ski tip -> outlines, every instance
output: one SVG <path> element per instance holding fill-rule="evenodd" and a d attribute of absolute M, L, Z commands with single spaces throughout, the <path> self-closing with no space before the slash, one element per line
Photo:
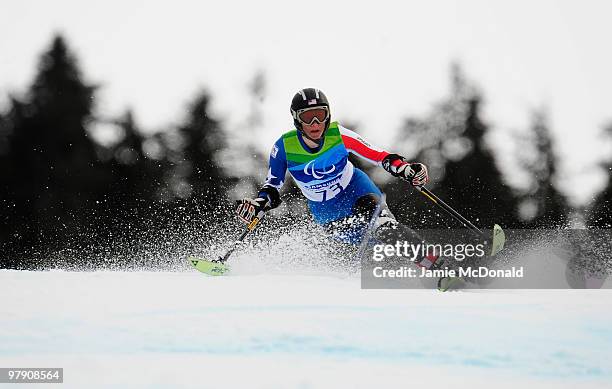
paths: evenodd
<path fill-rule="evenodd" d="M 463 279 L 459 277 L 443 277 L 438 280 L 437 285 L 437 290 L 441 292 L 445 292 L 452 288 L 456 286 L 461 282 L 463 281 Z"/>
<path fill-rule="evenodd" d="M 504 249 L 505 243 L 506 238 L 505 233 L 500 225 L 495 224 L 493 230 L 491 250 L 491 256 L 494 256 Z"/>
<path fill-rule="evenodd" d="M 189 256 L 188 259 L 191 265 L 197 270 L 205 274 L 212 276 L 218 276 L 223 275 L 229 272 L 230 268 L 222 262 L 215 261 L 211 261 L 191 256 Z"/>

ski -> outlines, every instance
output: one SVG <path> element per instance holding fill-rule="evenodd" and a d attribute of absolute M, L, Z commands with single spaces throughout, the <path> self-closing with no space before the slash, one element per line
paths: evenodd
<path fill-rule="evenodd" d="M 265 210 L 261 210 L 258 214 L 251 222 L 240 236 L 226 252 L 223 256 L 219 256 L 218 260 L 209 260 L 192 256 L 188 256 L 187 259 L 195 269 L 205 274 L 212 276 L 219 276 L 228 273 L 230 269 L 226 262 L 239 245 L 249 233 L 253 231 L 261 221 L 265 214 Z"/>
<path fill-rule="evenodd" d="M 437 283 L 437 287 L 438 291 L 442 292 L 446 292 L 458 283 L 460 282 L 464 282 L 463 278 L 459 277 L 443 277 L 439 279 Z"/>
<path fill-rule="evenodd" d="M 491 257 L 495 256 L 497 254 L 502 251 L 505 245 L 505 233 L 499 224 L 495 224 L 493 230 L 491 237 L 491 249 L 490 253 Z M 446 292 L 459 284 L 467 282 L 461 277 L 443 277 L 438 280 L 437 285 L 437 289 L 442 292 Z"/>
<path fill-rule="evenodd" d="M 491 248 L 491 256 L 494 256 L 501 251 L 502 251 L 505 245 L 505 241 L 506 239 L 505 234 L 501 226 L 495 223 L 493 230 Z"/>
<path fill-rule="evenodd" d="M 199 258 L 190 255 L 187 259 L 193 268 L 205 274 L 212 276 L 220 276 L 225 274 L 229 272 L 230 268 L 225 264 L 221 262 L 215 261 L 211 261 Z"/>

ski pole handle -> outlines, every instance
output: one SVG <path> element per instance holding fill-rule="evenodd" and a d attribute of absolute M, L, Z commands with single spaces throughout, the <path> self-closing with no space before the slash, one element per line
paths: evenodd
<path fill-rule="evenodd" d="M 247 233 L 254 230 L 257 225 L 263 218 L 267 210 L 265 209 L 263 210 L 261 210 L 253 220 L 248 224 L 247 229 L 248 229 Z"/>

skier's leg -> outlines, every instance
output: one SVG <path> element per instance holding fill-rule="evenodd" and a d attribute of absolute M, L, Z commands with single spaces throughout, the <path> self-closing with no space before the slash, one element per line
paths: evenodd
<path fill-rule="evenodd" d="M 411 244 L 427 244 L 424 238 L 412 229 L 398 222 L 385 203 L 383 205 L 381 214 L 377 222 L 374 234 L 375 238 L 384 244 L 395 245 L 399 242 L 407 242 Z M 416 259 L 415 264 L 420 267 L 424 267 L 428 269 L 435 268 L 439 268 L 443 262 L 440 258 L 439 253 L 429 252 L 424 256 Z"/>
<path fill-rule="evenodd" d="M 365 234 L 368 224 L 372 217 L 381 198 L 382 194 L 380 190 L 364 172 L 355 167 L 351 181 L 345 190 L 331 200 L 317 204 L 308 202 L 316 221 L 325 226 L 334 238 L 352 244 L 359 244 Z M 317 217 L 319 215 L 330 215 L 327 218 Z"/>
<path fill-rule="evenodd" d="M 351 215 L 332 222 L 327 225 L 328 230 L 337 239 L 355 244 L 359 244 L 373 215 L 381 200 L 381 196 L 374 193 L 369 193 L 361 196 L 356 199 L 352 207 Z M 424 239 L 413 230 L 404 225 L 398 223 L 385 202 L 381 206 L 381 211 L 374 226 L 374 238 L 381 243 L 394 245 L 398 242 L 402 242 L 406 241 L 412 244 L 421 244 L 425 243 Z M 440 265 L 442 261 L 438 261 L 439 255 L 436 253 L 427 253 L 426 255 L 415 260 L 415 264 L 420 267 L 435 268 Z"/>
<path fill-rule="evenodd" d="M 350 215 L 331 222 L 325 225 L 329 232 L 337 239 L 354 244 L 359 244 L 364 236 L 368 225 L 380 201 L 380 196 L 373 193 L 368 193 L 355 199 L 351 207 Z"/>

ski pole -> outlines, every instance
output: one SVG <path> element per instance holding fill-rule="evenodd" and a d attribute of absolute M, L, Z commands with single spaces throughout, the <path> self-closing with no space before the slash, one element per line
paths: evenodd
<path fill-rule="evenodd" d="M 386 200 L 386 196 L 383 192 L 380 199 L 377 205 L 369 222 L 367 226 L 357 253 L 356 257 L 360 262 L 363 257 L 367 248 L 374 229 L 374 226 L 380 215 L 381 210 Z"/>
<path fill-rule="evenodd" d="M 264 217 L 265 213 L 265 210 L 261 210 L 257 215 L 248 225 L 246 229 L 238 238 L 234 243 L 230 249 L 224 255 L 219 257 L 217 260 L 213 260 L 212 262 L 221 263 L 225 263 L 238 246 L 245 238 L 248 234 L 254 230 L 259 223 Z"/>
<path fill-rule="evenodd" d="M 423 185 L 411 185 L 427 198 L 455 219 L 461 223 L 475 235 L 480 238 L 485 239 L 485 243 L 491 242 L 491 257 L 503 250 L 505 243 L 505 234 L 502 228 L 497 224 L 494 225 L 492 234 L 487 234 L 482 231 L 467 219 L 460 214 Z M 414 177 L 415 173 L 411 168 L 410 177 Z M 406 181 L 411 182 L 407 178 Z"/>
<path fill-rule="evenodd" d="M 423 185 L 412 185 L 411 179 L 417 174 L 411 167 L 408 173 L 409 178 L 403 178 L 404 180 L 409 182 L 412 186 L 427 198 L 442 209 L 451 216 L 462 224 L 476 235 L 483 238 L 487 238 L 486 234 L 485 234 L 478 228 L 472 223 L 456 211 Z"/>
<path fill-rule="evenodd" d="M 481 230 L 451 207 L 442 200 L 432 192 L 424 186 L 414 186 L 414 188 L 454 218 L 461 223 L 470 230 L 476 235 L 483 238 L 488 238 L 486 234 L 481 231 Z"/>

